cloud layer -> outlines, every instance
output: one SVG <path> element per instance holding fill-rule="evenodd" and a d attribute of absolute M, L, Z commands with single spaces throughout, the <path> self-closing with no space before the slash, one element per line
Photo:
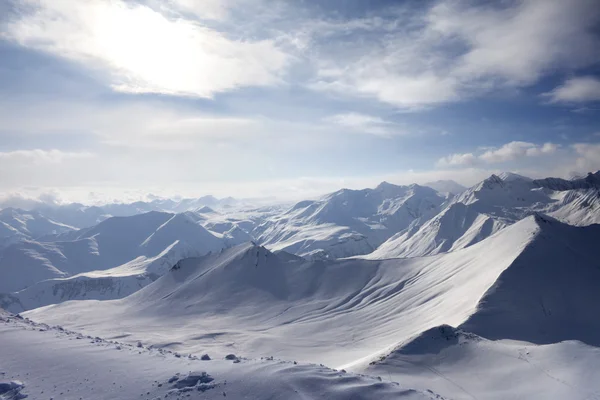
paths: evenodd
<path fill-rule="evenodd" d="M 571 78 L 565 81 L 564 84 L 545 94 L 544 95 L 549 98 L 552 103 L 578 103 L 596 101 L 600 101 L 600 79 L 592 76 L 584 76 Z"/>
<path fill-rule="evenodd" d="M 314 86 L 320 89 L 365 95 L 402 108 L 419 108 L 481 95 L 492 90 L 525 87 L 534 83 L 551 70 L 572 70 L 599 62 L 600 56 L 596 50 L 600 43 L 593 30 L 600 19 L 600 9 L 594 0 L 529 0 L 505 3 L 450 1 L 439 1 L 431 8 L 423 10 L 421 14 L 409 13 L 401 14 L 403 28 L 383 24 L 369 25 L 386 39 L 375 43 L 367 41 L 357 53 L 354 43 L 349 43 L 347 48 L 341 50 L 344 57 L 334 52 L 335 58 L 328 59 L 324 55 L 320 60 L 320 79 Z"/>
<path fill-rule="evenodd" d="M 438 159 L 437 166 L 472 166 L 480 164 L 496 164 L 528 157 L 534 157 L 552 154 L 556 152 L 559 146 L 552 143 L 546 143 L 542 145 L 537 145 L 533 143 L 518 141 L 514 141 L 497 148 L 489 149 L 477 155 L 472 153 L 454 154 Z"/>
<path fill-rule="evenodd" d="M 107 75 L 108 82 L 117 91 L 136 93 L 158 93 L 182 96 L 212 97 L 217 93 L 250 86 L 270 86 L 283 83 L 304 85 L 321 91 L 374 98 L 400 108 L 416 109 L 477 96 L 492 90 L 525 87 L 534 83 L 547 73 L 558 69 L 570 71 L 599 62 L 600 42 L 593 29 L 600 21 L 600 8 L 595 0 L 525 0 L 503 3 L 479 3 L 463 0 L 440 0 L 425 8 L 390 7 L 384 16 L 360 16 L 342 20 L 320 15 L 306 15 L 298 4 L 282 1 L 258 9 L 259 0 L 197 2 L 189 0 L 173 0 L 164 3 L 98 0 L 78 2 L 24 0 L 18 18 L 12 19 L 5 28 L 5 37 L 22 45 L 76 61 Z M 583 77 L 569 80 L 551 94 L 552 101 L 598 99 L 597 84 Z M 240 16 L 243 9 L 257 15 L 249 21 Z"/>
<path fill-rule="evenodd" d="M 107 72 L 108 83 L 117 91 L 137 93 L 158 93 L 183 96 L 212 97 L 216 93 L 247 86 L 266 86 L 280 83 L 290 60 L 289 56 L 277 47 L 273 39 L 255 40 L 248 38 L 232 38 L 197 21 L 176 17 L 169 17 L 168 13 L 161 13 L 145 5 L 119 0 L 98 0 L 79 2 L 45 0 L 37 1 L 27 0 L 21 3 L 23 10 L 20 18 L 10 22 L 7 27 L 7 36 L 19 44 L 79 62 L 90 68 Z M 214 12 L 221 13 L 220 8 L 207 8 L 209 17 Z M 176 4 L 192 7 L 192 2 L 179 0 Z"/>

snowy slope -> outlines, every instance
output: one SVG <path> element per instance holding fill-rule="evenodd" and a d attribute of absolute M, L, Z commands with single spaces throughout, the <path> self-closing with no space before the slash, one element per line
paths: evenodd
<path fill-rule="evenodd" d="M 38 242 L 31 240 L 21 240 L 3 249 L 0 254 L 0 292 L 13 292 L 24 288 L 42 280 L 68 276 L 74 274 L 99 268 L 101 265 L 97 251 L 97 243 L 92 239 L 84 239 L 71 242 Z"/>
<path fill-rule="evenodd" d="M 6 237 L 17 234 L 31 238 L 36 238 L 48 234 L 53 234 L 72 231 L 76 228 L 52 220 L 38 212 L 34 211 L 27 211 L 11 208 L 0 209 L 0 237 Z"/>
<path fill-rule="evenodd" d="M 557 178 L 548 178 L 536 180 L 533 182 L 538 186 L 547 188 L 553 190 L 560 191 L 578 189 L 600 189 L 600 171 L 596 171 L 595 173 L 588 173 L 585 177 L 568 180 Z"/>
<path fill-rule="evenodd" d="M 287 261 L 261 247 L 244 245 L 198 259 L 183 260 L 176 268 L 143 289 L 122 300 L 99 302 L 70 302 L 31 311 L 27 315 L 46 322 L 62 324 L 96 334 L 106 335 L 127 332 L 150 342 L 185 349 L 210 349 L 221 352 L 234 350 L 253 356 L 272 354 L 302 361 L 325 362 L 331 365 L 345 364 L 382 352 L 398 343 L 434 326 L 446 323 L 458 326 L 474 313 L 481 297 L 496 281 L 498 277 L 518 256 L 538 228 L 534 220 L 528 219 L 512 226 L 481 243 L 453 253 L 416 259 L 373 261 L 357 259 L 308 262 L 297 260 Z M 178 326 L 174 333 L 170 326 Z"/>
<path fill-rule="evenodd" d="M 530 216 L 467 248 L 436 256 L 378 261 L 358 259 L 308 262 L 295 258 L 281 258 L 260 246 L 244 245 L 204 257 L 183 260 L 164 276 L 130 296 L 116 301 L 74 301 L 29 311 L 25 316 L 51 324 L 60 324 L 93 336 L 117 337 L 133 345 L 137 340 L 180 352 L 209 353 L 221 357 L 231 352 L 252 357 L 272 355 L 290 360 L 316 362 L 381 376 L 424 390 L 431 388 L 444 397 L 455 399 L 488 398 L 534 399 L 589 398 L 600 388 L 590 372 L 600 365 L 600 354 L 594 346 L 600 333 L 595 304 L 600 304 L 600 292 L 596 291 L 600 275 L 595 247 L 600 234 L 600 226 L 573 227 L 544 216 Z M 577 340 L 582 342 L 554 343 L 563 340 Z"/>
<path fill-rule="evenodd" d="M 600 321 L 597 317 L 600 294 L 597 285 L 600 281 L 600 260 L 597 249 L 600 238 L 600 225 L 581 227 L 569 226 L 546 216 L 535 216 L 535 221 L 539 228 L 524 250 L 500 276 L 497 283 L 482 298 L 475 314 L 462 324 L 460 328 L 491 339 L 514 339 L 540 344 L 571 340 L 578 340 L 594 346 L 600 346 Z"/>
<path fill-rule="evenodd" d="M 263 399 L 284 400 L 296 398 L 305 399 L 398 399 L 417 400 L 444 399 L 429 391 L 416 391 L 393 382 L 384 382 L 379 378 L 346 373 L 315 365 L 305 365 L 274 360 L 223 359 L 200 360 L 200 355 L 183 355 L 166 350 L 148 348 L 143 342 L 133 346 L 97 337 L 86 336 L 58 327 L 49 327 L 10 316 L 0 311 L 0 399 L 56 399 L 75 400 L 79 399 L 112 400 L 175 398 L 204 399 Z"/>
<path fill-rule="evenodd" d="M 590 372 L 600 365 L 600 354 L 596 348 L 600 331 L 595 304 L 600 304 L 600 268 L 595 247 L 600 237 L 600 226 L 574 227 L 542 215 L 526 218 L 469 247 L 449 253 L 410 259 L 374 260 L 354 259 L 308 262 L 297 258 L 281 257 L 257 245 L 243 245 L 206 256 L 183 260 L 154 282 L 124 299 L 111 301 L 72 301 L 31 311 L 24 314 L 37 321 L 66 326 L 92 336 L 116 337 L 128 344 L 140 341 L 179 352 L 210 353 L 220 358 L 230 352 L 255 357 L 270 355 L 303 362 L 315 362 L 380 376 L 454 399 L 490 398 L 501 399 L 593 398 L 600 388 Z"/>
<path fill-rule="evenodd" d="M 81 273 L 99 270 L 108 270 L 130 262 L 140 257 L 153 258 L 160 255 L 176 243 L 178 248 L 193 249 L 193 253 L 187 250 L 184 255 L 201 255 L 228 246 L 229 237 L 211 233 L 202 226 L 193 213 L 174 214 L 154 212 L 127 217 L 116 217 L 110 218 L 93 227 L 66 233 L 56 236 L 57 241 L 40 242 L 28 240 L 21 240 L 0 250 L 0 292 L 8 293 L 21 290 L 43 280 L 70 277 Z"/>
<path fill-rule="evenodd" d="M 117 267 L 106 270 L 99 270 L 81 273 L 70 277 L 49 279 L 40 281 L 22 290 L 0 298 L 0 307 L 12 312 L 19 312 L 71 300 L 106 300 L 123 298 L 133 293 L 152 282 L 167 271 L 180 260 L 184 258 L 202 255 L 206 252 L 180 241 L 176 241 L 157 256 L 152 257 L 142 256 Z"/>
<path fill-rule="evenodd" d="M 258 242 L 273 250 L 284 250 L 302 256 L 314 258 L 337 258 L 369 253 L 391 236 L 398 232 L 421 224 L 438 213 L 445 198 L 432 189 L 418 185 L 398 186 L 384 182 L 374 189 L 354 190 L 344 189 L 328 195 L 317 201 L 304 201 L 298 203 L 282 215 L 274 217 L 255 230 L 255 235 Z"/>
<path fill-rule="evenodd" d="M 565 399 L 582 400 L 597 399 L 600 391 L 600 383 L 596 377 L 600 366 L 600 349 L 586 345 L 580 342 L 570 341 L 541 346 L 505 340 L 491 341 L 470 333 L 447 326 L 440 326 L 428 330 L 380 360 L 354 368 L 364 373 L 384 377 L 418 389 L 426 388 L 456 400 L 488 399 L 492 400 L 523 399 Z"/>
<path fill-rule="evenodd" d="M 429 220 L 417 229 L 401 232 L 389 239 L 367 257 L 377 259 L 397 257 L 415 257 L 451 251 L 467 247 L 484 239 L 507 226 L 536 213 L 546 213 L 565 222 L 576 225 L 587 225 L 593 223 L 600 223 L 600 191 L 594 188 L 557 191 L 540 186 L 539 182 L 516 174 L 504 173 L 499 175 L 493 175 L 455 197 L 439 214 Z"/>

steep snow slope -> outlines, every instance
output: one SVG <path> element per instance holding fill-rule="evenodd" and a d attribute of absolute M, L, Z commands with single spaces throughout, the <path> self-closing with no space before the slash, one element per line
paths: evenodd
<path fill-rule="evenodd" d="M 0 237 L 7 237 L 16 234 L 20 234 L 26 237 L 35 238 L 48 234 L 53 234 L 76 230 L 73 227 L 60 223 L 54 221 L 35 211 L 27 211 L 11 208 L 0 209 Z"/>
<path fill-rule="evenodd" d="M 425 332 L 397 349 L 382 359 L 355 369 L 365 373 L 385 377 L 418 389 L 430 389 L 447 397 L 457 400 L 488 399 L 492 400 L 525 399 L 572 399 L 582 400 L 597 399 L 600 391 L 600 383 L 597 378 L 597 372 L 600 367 L 600 349 L 579 342 L 571 341 L 541 346 L 505 340 L 493 341 L 447 326 L 439 326 Z"/>
<path fill-rule="evenodd" d="M 47 243 L 28 240 L 21 240 L 3 249 L 0 254 L 0 292 L 13 292 L 24 288 L 42 280 L 68 276 L 74 274 L 95 269 L 100 267 L 97 245 L 93 238 L 89 238 L 70 242 L 63 242 Z"/>
<path fill-rule="evenodd" d="M 181 259 L 189 257 L 201 256 L 207 252 L 178 240 L 154 257 L 141 256 L 120 266 L 106 270 L 99 270 L 81 273 L 70 277 L 49 279 L 40 281 L 22 290 L 0 298 L 0 307 L 12 312 L 19 312 L 71 300 L 104 300 L 124 298 L 152 282 L 167 271 Z"/>
<path fill-rule="evenodd" d="M 596 189 L 576 189 L 564 191 L 556 192 L 551 196 L 557 201 L 549 210 L 548 214 L 555 218 L 572 225 L 581 226 L 600 223 L 600 190 Z"/>
<path fill-rule="evenodd" d="M 110 269 L 129 262 L 141 256 L 151 258 L 158 256 L 175 243 L 180 247 L 194 249 L 186 255 L 199 255 L 226 247 L 228 238 L 224 236 L 211 233 L 202 226 L 193 213 L 174 214 L 154 212 L 127 217 L 116 217 L 110 218 L 93 227 L 58 235 L 59 241 L 49 242 L 41 242 L 22 240 L 3 249 L 0 254 L 0 292 L 14 292 L 25 288 L 46 279 L 63 278 L 89 271 Z"/>
<path fill-rule="evenodd" d="M 578 189 L 600 189 L 600 171 L 596 171 L 595 173 L 588 173 L 586 177 L 573 179 L 574 180 L 567 180 L 559 178 L 547 178 L 533 181 L 536 185 L 553 190 L 560 191 Z"/>
<path fill-rule="evenodd" d="M 392 382 L 384 382 L 379 378 L 340 372 L 321 366 L 271 360 L 224 359 L 200 360 L 201 354 L 185 356 L 161 349 L 148 348 L 143 343 L 133 346 L 99 338 L 88 337 L 59 327 L 49 327 L 13 317 L 0 311 L 0 399 L 56 399 L 75 400 L 79 399 L 114 400 L 181 398 L 198 399 L 263 399 L 284 400 L 297 398 L 345 400 L 350 398 L 359 400 L 392 399 L 423 400 L 444 398 L 429 391 L 416 391 Z"/>
<path fill-rule="evenodd" d="M 569 226 L 546 216 L 534 216 L 539 228 L 524 250 L 500 276 L 497 282 L 485 295 L 477 308 L 477 312 L 461 325 L 463 329 L 491 339 L 514 339 L 537 343 L 553 343 L 565 340 L 578 340 L 594 346 L 600 346 L 600 321 L 597 317 L 600 303 L 600 292 L 597 286 L 600 281 L 600 260 L 597 249 L 600 238 L 600 225 L 581 227 Z"/>
<path fill-rule="evenodd" d="M 438 213 L 445 198 L 432 189 L 418 185 L 398 186 L 384 182 L 374 189 L 354 190 L 344 189 L 328 195 L 317 201 L 305 201 L 298 203 L 282 215 L 275 217 L 254 231 L 258 242 L 273 250 L 284 250 L 302 256 L 317 258 L 337 258 L 369 253 L 392 235 L 408 228 L 418 226 Z"/>
<path fill-rule="evenodd" d="M 480 241 L 511 224 L 533 214 L 540 212 L 547 213 L 566 222 L 577 225 L 586 225 L 592 223 L 600 223 L 600 192 L 596 189 L 569 190 L 560 192 L 542 187 L 535 181 L 516 174 L 504 173 L 499 176 L 493 175 L 454 198 L 440 213 L 417 229 L 409 229 L 390 238 L 366 258 L 381 259 L 395 257 L 415 257 L 457 250 L 471 245 Z"/>
<path fill-rule="evenodd" d="M 86 228 L 95 225 L 112 216 L 102 208 L 97 206 L 88 206 L 78 203 L 73 203 L 57 206 L 41 205 L 34 210 L 56 221 L 78 228 Z"/>
<path fill-rule="evenodd" d="M 184 260 L 161 278 L 125 299 L 105 302 L 83 301 L 69 302 L 30 311 L 27 315 L 46 322 L 63 324 L 95 334 L 125 334 L 140 337 L 151 343 L 185 350 L 224 352 L 235 350 L 252 356 L 271 354 L 300 360 L 326 362 L 332 365 L 346 364 L 384 352 L 402 341 L 440 324 L 460 325 L 474 313 L 481 297 L 496 281 L 499 275 L 515 260 L 539 228 L 534 219 L 530 218 L 505 229 L 498 234 L 474 246 L 453 253 L 415 259 L 375 261 L 356 259 L 307 262 L 300 260 L 285 261 L 261 247 L 244 245 L 202 258 Z"/>

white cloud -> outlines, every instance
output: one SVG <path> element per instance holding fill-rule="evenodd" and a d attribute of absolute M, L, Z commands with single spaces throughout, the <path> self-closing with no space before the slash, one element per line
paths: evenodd
<path fill-rule="evenodd" d="M 324 121 L 338 125 L 351 131 L 370 134 L 378 136 L 388 137 L 405 133 L 401 127 L 394 123 L 375 116 L 360 113 L 350 112 L 351 113 L 338 114 L 325 118 Z"/>
<path fill-rule="evenodd" d="M 557 103 L 563 102 L 566 103 L 570 103 L 596 101 L 600 101 L 600 79 L 590 76 L 584 76 L 567 79 L 564 84 L 543 95 L 550 98 L 550 102 Z"/>
<path fill-rule="evenodd" d="M 535 157 L 552 154 L 558 150 L 559 146 L 553 143 L 546 143 L 542 145 L 537 145 L 533 143 L 518 141 L 514 141 L 497 148 L 490 148 L 478 155 L 471 153 L 455 154 L 439 159 L 437 163 L 438 166 L 471 166 L 484 163 L 489 164 L 493 164 L 506 162 L 528 157 Z"/>
<path fill-rule="evenodd" d="M 168 0 L 166 1 L 182 11 L 191 13 L 201 19 L 218 20 L 224 19 L 228 14 L 230 2 L 226 0 Z"/>
<path fill-rule="evenodd" d="M 470 166 L 474 165 L 478 163 L 478 157 L 471 153 L 466 153 L 462 154 L 453 154 L 442 158 L 437 162 L 437 166 L 443 167 L 450 166 Z"/>
<path fill-rule="evenodd" d="M 566 2 L 562 0 L 527 0 L 507 3 L 508 7 L 497 4 L 474 6 L 468 1 L 441 1 L 428 13 L 429 28 L 440 33 L 446 38 L 458 38 L 468 47 L 467 51 L 459 57 L 453 74 L 463 79 L 476 79 L 480 77 L 497 78 L 516 85 L 533 83 L 548 70 L 558 68 L 574 68 L 598 61 L 597 48 L 598 40 L 593 31 L 600 16 L 596 0 L 574 0 Z"/>
<path fill-rule="evenodd" d="M 7 37 L 25 46 L 41 50 L 80 62 L 91 68 L 108 70 L 110 84 L 115 90 L 136 93 L 159 93 L 186 96 L 211 97 L 216 93 L 246 86 L 277 85 L 290 62 L 290 57 L 278 47 L 273 40 L 253 40 L 246 38 L 231 39 L 219 31 L 203 26 L 198 22 L 180 17 L 172 19 L 145 5 L 118 0 L 100 0 L 76 2 L 45 0 L 25 0 L 21 17 L 6 26 Z M 193 6 L 194 2 L 178 0 L 183 5 Z"/>
<path fill-rule="evenodd" d="M 515 160 L 515 159 L 532 156 L 537 156 L 554 153 L 558 148 L 557 144 L 550 143 L 546 143 L 542 146 L 527 142 L 517 141 L 508 143 L 497 149 L 493 150 L 489 150 L 480 155 L 478 158 L 487 163 L 498 163 Z"/>
<path fill-rule="evenodd" d="M 421 15 L 402 13 L 393 31 L 385 23 L 379 34 L 370 36 L 373 40 L 358 40 L 350 34 L 346 42 L 338 46 L 327 43 L 319 54 L 318 64 L 319 78 L 312 88 L 372 97 L 401 108 L 415 109 L 475 96 L 500 88 L 518 88 L 534 83 L 547 73 L 556 70 L 571 70 L 598 62 L 600 55 L 597 51 L 600 42 L 593 30 L 600 20 L 600 8 L 595 0 L 528 0 L 513 2 L 488 2 L 476 4 L 459 0 L 441 0 Z M 370 29 L 377 33 L 377 26 L 369 25 Z"/>
<path fill-rule="evenodd" d="M 4 152 L 0 152 L 0 162 L 7 166 L 14 165 L 13 163 L 29 163 L 37 165 L 46 164 L 56 164 L 71 159 L 84 159 L 93 157 L 93 154 L 86 152 L 67 152 L 55 149 L 50 150 L 35 149 L 31 150 L 19 150 Z"/>
<path fill-rule="evenodd" d="M 573 148 L 577 154 L 576 167 L 575 167 L 578 172 L 594 172 L 600 169 L 600 143 L 577 143 L 572 145 Z"/>

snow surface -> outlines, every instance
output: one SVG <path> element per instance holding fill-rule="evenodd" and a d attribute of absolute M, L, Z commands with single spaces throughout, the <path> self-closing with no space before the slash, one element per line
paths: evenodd
<path fill-rule="evenodd" d="M 432 392 L 412 390 L 397 383 L 385 382 L 380 378 L 359 375 L 333 370 L 323 366 L 298 364 L 270 359 L 247 360 L 234 357 L 233 361 L 223 359 L 204 361 L 198 357 L 149 347 L 142 343 L 131 345 L 84 335 L 58 327 L 50 327 L 0 313 L 0 399 L 68 399 L 176 399 L 180 398 L 201 399 L 318 399 L 408 399 L 413 400 L 444 399 Z M 3 383 L 16 382 L 16 390 L 5 391 Z"/>
<path fill-rule="evenodd" d="M 600 275 L 596 247 L 600 226 L 572 227 L 546 216 L 534 215 L 509 226 L 475 245 L 450 253 L 412 259 L 308 261 L 276 255 L 257 245 L 242 245 L 199 258 L 182 260 L 158 280 L 124 299 L 111 301 L 72 301 L 26 312 L 27 317 L 50 324 L 59 324 L 87 335 L 117 339 L 132 346 L 139 341 L 181 353 L 208 354 L 221 358 L 232 352 L 251 358 L 272 355 L 289 360 L 320 363 L 401 382 L 453 399 L 470 398 L 593 398 L 599 393 L 600 385 L 588 369 L 600 366 L 600 355 L 596 348 L 600 331 L 597 315 L 600 293 L 596 290 Z"/>
<path fill-rule="evenodd" d="M 600 399 L 600 385 L 597 374 L 600 369 L 600 349 L 573 340 L 542 346 L 506 340 L 493 341 L 447 326 L 439 326 L 425 332 L 409 343 L 396 349 L 384 358 L 358 368 L 363 373 L 386 377 L 418 389 L 426 388 L 454 400 L 491 399 L 495 400 L 514 399 Z"/>

